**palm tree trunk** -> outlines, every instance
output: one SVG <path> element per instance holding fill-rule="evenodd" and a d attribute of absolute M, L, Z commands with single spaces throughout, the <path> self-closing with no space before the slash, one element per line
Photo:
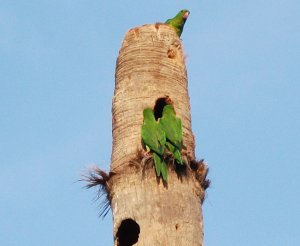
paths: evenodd
<path fill-rule="evenodd" d="M 189 99 L 187 85 L 187 76 L 184 57 L 182 49 L 182 43 L 172 28 L 163 24 L 154 25 L 146 25 L 129 30 L 124 39 L 117 61 L 115 79 L 115 87 L 112 112 L 113 122 L 113 145 L 111 170 L 114 174 L 111 179 L 110 195 L 114 224 L 114 236 L 115 246 L 134 245 L 142 246 L 157 245 L 203 245 L 203 226 L 201 202 L 204 196 L 205 188 L 201 182 L 205 180 L 207 171 L 206 167 L 199 165 L 195 167 L 191 166 L 183 170 L 175 170 L 173 165 L 169 162 L 169 179 L 167 185 L 157 178 L 152 164 L 142 164 L 144 151 L 141 144 L 141 126 L 143 122 L 143 108 L 152 107 L 157 117 L 161 116 L 162 106 L 168 103 L 172 103 L 176 111 L 176 115 L 181 118 L 183 127 L 183 142 L 187 148 L 183 154 L 190 165 L 195 162 L 194 145 L 194 138 L 191 128 L 191 120 Z"/>

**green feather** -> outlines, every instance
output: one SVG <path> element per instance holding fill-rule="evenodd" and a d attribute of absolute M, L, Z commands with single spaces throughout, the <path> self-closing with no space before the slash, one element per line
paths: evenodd
<path fill-rule="evenodd" d="M 161 156 L 165 153 L 164 152 L 166 141 L 166 137 L 165 133 L 162 129 L 161 127 L 155 119 L 152 109 L 148 108 L 147 107 L 144 111 L 144 122 L 141 129 L 141 133 L 142 139 L 145 145 L 149 147 L 151 151 L 156 153 Z"/>
<path fill-rule="evenodd" d="M 182 126 L 181 119 L 177 117 L 176 118 L 175 111 L 172 105 L 166 105 L 163 109 L 162 117 L 159 122 L 162 128 L 166 135 L 166 139 L 167 141 L 166 145 L 168 149 L 169 149 L 173 156 L 179 164 L 183 164 L 183 163 L 180 152 L 183 146 L 182 141 Z"/>
<path fill-rule="evenodd" d="M 157 175 L 158 177 L 161 176 L 162 176 L 163 179 L 166 183 L 168 180 L 168 174 L 167 165 L 161 156 L 157 155 L 154 151 L 153 156 L 153 158 Z"/>
<path fill-rule="evenodd" d="M 166 141 L 166 135 L 161 126 L 155 119 L 154 113 L 153 112 L 151 108 L 146 108 L 143 112 L 144 120 L 143 124 L 141 128 L 141 133 L 142 139 L 147 149 L 148 147 L 153 154 L 153 158 L 156 171 L 158 178 L 161 174 L 165 181 L 167 181 L 167 173 L 166 164 L 164 161 L 164 156 Z"/>
<path fill-rule="evenodd" d="M 167 164 L 163 161 L 162 165 L 161 166 L 161 170 L 162 176 L 164 181 L 167 182 L 168 180 L 168 173 Z"/>
<path fill-rule="evenodd" d="M 174 158 L 177 162 L 178 163 L 183 165 L 183 163 L 182 159 L 181 154 L 178 148 L 177 148 L 169 142 L 167 142 L 166 145 L 169 150 L 172 154 Z"/>
<path fill-rule="evenodd" d="M 161 165 L 162 167 L 161 158 L 161 157 L 154 152 L 153 154 L 153 158 L 156 172 L 158 177 L 159 177 L 161 173 L 161 168 L 162 170 Z"/>
<path fill-rule="evenodd" d="M 170 19 L 168 19 L 165 23 L 169 25 L 174 28 L 178 36 L 180 37 L 182 33 L 183 29 L 183 28 L 188 17 L 190 12 L 188 10 L 184 9 L 180 11 L 179 12 L 174 18 Z"/>

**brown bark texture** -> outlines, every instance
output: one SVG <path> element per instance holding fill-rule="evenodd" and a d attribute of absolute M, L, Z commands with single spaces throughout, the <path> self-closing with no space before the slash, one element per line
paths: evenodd
<path fill-rule="evenodd" d="M 191 127 L 191 120 L 185 61 L 181 41 L 173 29 L 164 24 L 151 24 L 132 29 L 127 32 L 121 47 L 117 61 L 115 77 L 115 87 L 112 110 L 113 140 L 113 146 L 111 162 L 111 171 L 114 175 L 110 179 L 110 195 L 114 224 L 114 246 L 135 245 L 142 246 L 203 245 L 202 209 L 201 205 L 204 195 L 204 190 L 197 178 L 197 168 L 193 170 L 189 165 L 183 170 L 176 170 L 174 163 L 169 163 L 169 177 L 167 185 L 157 178 L 152 162 L 143 163 L 144 151 L 141 142 L 141 126 L 143 122 L 143 110 L 147 107 L 155 108 L 156 103 L 161 99 L 166 103 L 172 103 L 178 117 L 182 119 L 183 133 L 183 142 L 187 149 L 181 154 L 190 162 L 195 160 L 194 148 L 195 150 L 194 138 Z"/>

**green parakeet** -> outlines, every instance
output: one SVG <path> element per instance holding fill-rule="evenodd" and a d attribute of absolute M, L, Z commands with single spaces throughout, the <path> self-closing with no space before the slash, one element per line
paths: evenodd
<path fill-rule="evenodd" d="M 181 119 L 177 117 L 176 118 L 174 107 L 171 105 L 166 105 L 165 107 L 164 105 L 162 116 L 159 122 L 159 123 L 162 127 L 162 128 L 166 135 L 166 141 L 167 139 L 166 145 L 167 147 L 173 155 L 175 159 L 179 164 L 183 164 L 182 158 L 180 152 L 183 146 L 182 141 L 182 126 Z"/>
<path fill-rule="evenodd" d="M 181 10 L 174 18 L 170 19 L 168 19 L 165 23 L 173 27 L 178 35 L 180 37 L 182 33 L 184 25 L 190 13 L 188 10 L 184 9 L 185 10 Z"/>
<path fill-rule="evenodd" d="M 158 176 L 162 175 L 163 179 L 163 180 L 167 182 L 168 176 L 166 163 L 164 161 L 163 157 L 166 145 L 166 135 L 161 126 L 155 119 L 154 113 L 151 108 L 146 108 L 143 112 L 144 120 L 143 124 L 141 128 L 141 133 L 142 139 L 147 149 L 149 149 L 153 154 L 153 158 L 157 175 Z"/>

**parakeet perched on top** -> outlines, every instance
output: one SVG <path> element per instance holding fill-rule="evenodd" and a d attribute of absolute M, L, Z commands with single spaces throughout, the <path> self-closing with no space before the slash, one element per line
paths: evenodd
<path fill-rule="evenodd" d="M 158 177 L 162 174 L 163 180 L 167 182 L 168 176 L 167 170 L 167 166 L 163 158 L 166 145 L 166 135 L 161 126 L 155 119 L 154 113 L 151 108 L 146 108 L 143 112 L 144 120 L 143 124 L 141 128 L 141 133 L 142 139 L 147 149 L 151 151 L 153 154 L 153 158 L 157 175 Z"/>
<path fill-rule="evenodd" d="M 161 126 L 166 135 L 166 141 L 167 139 L 166 145 L 167 147 L 173 155 L 175 159 L 179 164 L 183 164 L 182 158 L 180 152 L 183 146 L 182 141 L 182 126 L 181 119 L 177 117 L 176 118 L 174 107 L 171 105 L 165 105 L 163 109 L 162 117 L 160 119 L 159 123 Z"/>
<path fill-rule="evenodd" d="M 168 19 L 165 23 L 173 27 L 178 35 L 180 37 L 182 33 L 184 25 L 190 13 L 188 10 L 184 9 L 185 10 L 181 10 L 174 18 L 170 19 Z"/>

